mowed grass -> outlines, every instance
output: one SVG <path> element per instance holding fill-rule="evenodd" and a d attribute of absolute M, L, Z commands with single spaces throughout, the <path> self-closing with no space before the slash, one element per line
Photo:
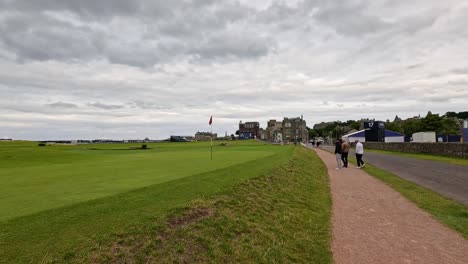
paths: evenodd
<path fill-rule="evenodd" d="M 96 249 L 84 262 L 103 263 L 273 263 L 332 263 L 330 244 L 331 236 L 330 226 L 331 200 L 327 170 L 316 154 L 301 147 L 297 147 L 288 163 L 277 167 L 266 175 L 249 180 L 230 190 L 213 198 L 196 200 L 186 207 L 179 210 L 162 221 L 155 232 L 138 232 L 123 234 L 112 243 Z"/>
<path fill-rule="evenodd" d="M 451 164 L 455 165 L 468 166 L 468 159 L 459 158 L 453 157 L 449 157 L 437 155 L 426 154 L 406 153 L 402 152 L 390 151 L 367 149 L 366 151 L 378 153 L 385 154 L 400 156 L 404 157 L 420 159 L 433 161 Z"/>
<path fill-rule="evenodd" d="M 195 199 L 203 199 L 224 193 L 245 180 L 271 174 L 277 168 L 287 166 L 291 160 L 291 155 L 298 150 L 290 146 L 265 145 L 251 141 L 233 143 L 229 146 L 214 146 L 214 161 L 209 161 L 209 145 L 205 143 L 171 144 L 149 144 L 150 150 L 127 150 L 139 145 L 65 146 L 38 147 L 29 143 L 21 143 L 1 145 L 1 180 L 2 196 L 0 211 L 3 219 L 0 223 L 0 263 L 81 263 L 90 261 L 99 248 L 104 248 L 120 238 L 133 234 L 153 234 L 162 228 L 166 218 Z M 317 191 L 322 192 L 324 200 L 313 201 L 314 185 L 308 189 L 311 200 L 303 199 L 308 194 L 297 195 L 290 186 L 288 195 L 300 210 L 307 211 L 307 204 L 311 208 L 320 208 L 307 212 L 308 216 L 319 215 L 317 219 L 303 218 L 307 223 L 303 232 L 314 226 L 320 226 L 320 234 L 327 236 L 329 205 L 328 185 L 324 183 Z M 311 181 L 326 181 L 321 174 L 315 176 L 314 172 L 323 173 L 314 157 L 308 157 L 317 165 L 317 171 L 309 173 L 307 177 L 319 177 Z M 278 213 L 272 215 L 280 221 L 279 214 L 290 215 L 284 206 Z M 327 239 L 323 237 L 320 241 L 328 248 Z M 32 202 L 41 209 L 28 205 Z M 299 165 L 306 165 L 305 159 Z M 23 188 L 21 193 L 17 188 Z M 320 223 L 314 222 L 320 218 Z"/>
<path fill-rule="evenodd" d="M 192 175 L 225 168 L 238 164 L 273 155 L 277 152 L 275 146 L 262 147 L 240 143 L 230 147 L 214 146 L 214 160 L 210 161 L 210 149 L 208 143 L 166 144 L 149 144 L 150 149 L 138 150 L 141 145 L 119 144 L 67 146 L 63 145 L 40 147 L 32 143 L 7 143 L 0 146 L 0 222 L 10 219 L 51 209 L 109 196 L 151 185 L 186 177 Z"/>

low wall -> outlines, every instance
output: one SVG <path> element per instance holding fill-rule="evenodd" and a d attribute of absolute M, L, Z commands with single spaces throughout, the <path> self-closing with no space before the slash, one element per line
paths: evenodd
<path fill-rule="evenodd" d="M 391 143 L 369 142 L 364 142 L 364 148 L 371 149 L 403 152 L 410 153 L 418 153 L 439 155 L 462 158 L 468 158 L 468 143 L 444 143 L 440 142 L 434 143 Z"/>

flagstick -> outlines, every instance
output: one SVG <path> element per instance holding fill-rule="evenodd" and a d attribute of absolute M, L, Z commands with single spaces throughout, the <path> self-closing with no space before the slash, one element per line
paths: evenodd
<path fill-rule="evenodd" d="M 212 129 L 212 125 L 210 125 L 211 131 L 211 161 L 213 158 L 213 138 Z"/>

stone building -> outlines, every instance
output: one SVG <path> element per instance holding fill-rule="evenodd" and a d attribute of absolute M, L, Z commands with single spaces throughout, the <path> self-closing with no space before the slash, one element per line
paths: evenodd
<path fill-rule="evenodd" d="M 267 122 L 267 127 L 265 130 L 265 140 L 277 143 L 282 142 L 283 139 L 282 134 L 282 123 L 281 121 L 277 121 L 273 119 Z"/>
<path fill-rule="evenodd" d="M 279 143 L 280 142 L 308 142 L 308 136 L 309 134 L 306 125 L 306 121 L 302 117 L 292 118 L 288 118 L 284 117 L 283 121 L 279 121 L 272 119 L 267 122 L 267 127 L 265 130 L 265 138 L 267 141 Z"/>
<path fill-rule="evenodd" d="M 245 139 L 254 138 L 260 138 L 260 126 L 259 122 L 249 122 L 243 123 L 241 120 L 239 123 L 239 138 Z"/>
<path fill-rule="evenodd" d="M 282 124 L 283 141 L 286 142 L 302 142 L 307 143 L 308 141 L 308 131 L 306 126 L 306 122 L 303 118 L 302 115 L 301 117 L 291 118 L 284 118 Z"/>
<path fill-rule="evenodd" d="M 215 139 L 216 141 L 217 135 L 216 133 L 204 132 L 197 132 L 195 135 L 195 140 L 198 141 L 210 141 L 211 139 L 212 136 L 214 141 Z"/>

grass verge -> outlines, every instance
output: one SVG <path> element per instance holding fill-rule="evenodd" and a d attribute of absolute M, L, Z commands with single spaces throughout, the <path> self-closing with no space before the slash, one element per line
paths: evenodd
<path fill-rule="evenodd" d="M 405 197 L 416 204 L 419 207 L 433 215 L 437 219 L 449 227 L 459 232 L 464 238 L 468 239 L 468 207 L 451 199 L 446 198 L 435 192 L 410 181 L 401 178 L 391 173 L 370 164 L 366 164 L 364 170 L 369 174 L 381 180 L 403 195 Z"/>
<path fill-rule="evenodd" d="M 398 156 L 413 158 L 427 160 L 440 162 L 450 164 L 457 165 L 468 166 L 468 159 L 465 159 L 453 157 L 449 157 L 436 155 L 424 154 L 407 153 L 392 151 L 376 150 L 372 149 L 366 149 L 366 151 L 385 154 L 393 155 Z"/>
<path fill-rule="evenodd" d="M 330 224 L 331 202 L 327 170 L 315 153 L 301 148 L 295 148 L 293 155 L 288 164 L 280 166 L 266 175 L 249 180 L 214 198 L 198 200 L 186 207 L 177 211 L 160 224 L 160 228 L 156 232 L 130 233 L 121 236 L 113 243 L 95 250 L 87 261 L 101 263 L 208 263 L 332 263 L 330 244 L 331 236 Z"/>

